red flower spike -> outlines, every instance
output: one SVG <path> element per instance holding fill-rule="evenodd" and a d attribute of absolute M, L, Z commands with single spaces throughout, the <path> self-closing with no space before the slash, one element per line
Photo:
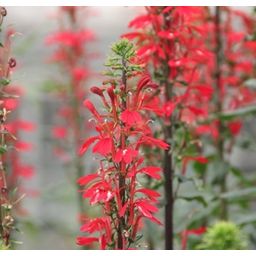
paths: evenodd
<path fill-rule="evenodd" d="M 141 144 L 155 145 L 161 148 L 167 148 L 170 146 L 161 140 L 155 139 L 146 135 L 153 134 L 148 124 L 148 111 L 154 111 L 160 113 L 159 107 L 153 97 L 154 91 L 159 87 L 152 82 L 148 74 L 144 74 L 136 85 L 130 82 L 130 78 L 123 74 L 123 79 L 118 79 L 114 78 L 106 81 L 101 88 L 93 87 L 92 92 L 100 96 L 103 105 L 105 109 L 104 115 L 101 115 L 95 108 L 90 101 L 86 100 L 84 105 L 93 113 L 97 120 L 97 124 L 95 128 L 99 135 L 86 140 L 80 151 L 82 153 L 86 152 L 89 146 L 96 141 L 92 151 L 101 155 L 100 164 L 100 172 L 94 175 L 93 174 L 87 175 L 78 180 L 79 184 L 84 185 L 89 185 L 82 191 L 83 197 L 88 199 L 91 205 L 96 205 L 102 208 L 103 217 L 96 220 L 89 220 L 82 226 L 81 232 L 96 233 L 100 249 L 129 249 L 130 243 L 128 238 L 134 238 L 139 231 L 140 219 L 145 216 L 157 224 L 161 223 L 154 216 L 158 209 L 155 205 L 159 196 L 157 192 L 149 189 L 138 187 L 138 174 L 148 175 L 153 178 L 160 179 L 160 168 L 156 167 L 148 167 L 140 168 L 143 164 L 144 160 L 139 151 Z M 127 65 L 141 65 L 137 62 L 137 57 L 127 60 Z M 132 46 L 129 42 L 125 40 L 121 42 L 123 48 L 128 43 L 130 50 Z M 107 103 L 103 92 L 107 92 L 109 98 Z M 141 75 L 137 71 L 131 76 Z M 112 219 L 113 214 L 119 218 Z M 113 237 L 118 238 L 113 242 Z M 117 232 L 120 228 L 122 232 Z M 153 106 L 150 102 L 154 102 Z"/>

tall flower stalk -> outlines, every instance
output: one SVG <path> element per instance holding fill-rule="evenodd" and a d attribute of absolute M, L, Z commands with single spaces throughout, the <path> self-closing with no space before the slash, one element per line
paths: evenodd
<path fill-rule="evenodd" d="M 214 11 L 205 24 L 208 31 L 213 31 L 206 38 L 206 45 L 215 52 L 214 70 L 210 66 L 207 72 L 211 75 L 206 78 L 207 83 L 214 84 L 215 97 L 209 103 L 212 115 L 212 117 L 208 125 L 204 125 L 205 132 L 212 133 L 213 144 L 215 145 L 215 156 L 212 162 L 216 165 L 218 163 L 218 172 L 210 185 L 215 187 L 216 183 L 219 188 L 221 195 L 219 199 L 219 218 L 225 220 L 229 220 L 229 204 L 228 199 L 224 196 L 229 190 L 228 178 L 232 173 L 233 167 L 230 158 L 238 137 L 241 132 L 246 115 L 254 113 L 255 109 L 256 95 L 256 90 L 248 85 L 248 81 L 255 78 L 255 62 L 251 60 L 255 53 L 255 42 L 253 39 L 253 34 L 255 23 L 255 19 L 250 15 L 238 10 L 228 7 L 215 7 Z M 234 21 L 239 23 L 240 28 L 234 27 Z"/>
<path fill-rule="evenodd" d="M 10 111 L 7 110 L 4 104 L 5 104 L 6 99 L 16 98 L 15 95 L 7 93 L 6 89 L 10 84 L 10 78 L 11 69 L 16 66 L 16 62 L 14 58 L 10 58 L 10 41 L 8 37 L 5 42 L 1 42 L 0 51 L 0 137 L 0 201 L 0 248 L 6 249 L 10 248 L 11 244 L 11 235 L 14 230 L 14 220 L 12 212 L 13 204 L 10 194 L 9 186 L 8 181 L 8 176 L 9 172 L 7 168 L 6 158 L 6 154 L 10 149 L 10 145 L 6 142 L 10 139 L 16 139 L 10 132 L 7 128 L 6 124 L 8 115 L 10 115 Z M 7 11 L 4 7 L 0 7 L 0 26 L 2 26 L 3 19 L 7 15 Z"/>
<path fill-rule="evenodd" d="M 155 96 L 158 97 L 164 111 L 164 115 L 159 117 L 162 133 L 166 141 L 171 144 L 171 150 L 165 153 L 162 158 L 164 173 L 165 207 L 165 249 L 173 249 L 174 233 L 174 225 L 173 221 L 175 200 L 180 196 L 179 193 L 180 182 L 174 188 L 174 180 L 181 175 L 185 177 L 186 171 L 186 166 L 189 161 L 196 161 L 203 164 L 207 163 L 207 158 L 199 155 L 198 147 L 200 147 L 200 143 L 193 139 L 192 131 L 199 120 L 208 116 L 208 109 L 203 107 L 205 102 L 209 101 L 213 91 L 210 84 L 202 84 L 201 77 L 203 68 L 207 62 L 212 63 L 213 57 L 212 53 L 207 49 L 202 38 L 204 32 L 201 29 L 207 9 L 203 7 L 146 7 L 146 13 L 138 16 L 128 25 L 136 30 L 123 36 L 132 39 L 136 39 L 140 49 L 138 53 L 148 64 L 149 70 L 153 70 L 155 79 L 159 82 L 160 88 Z"/>
<path fill-rule="evenodd" d="M 88 46 L 94 39 L 94 34 L 91 30 L 86 28 L 83 24 L 85 20 L 84 18 L 89 12 L 86 7 L 60 7 L 58 16 L 59 22 L 59 30 L 53 34 L 47 37 L 46 42 L 49 45 L 53 45 L 58 46 L 52 57 L 52 61 L 56 63 L 59 67 L 61 72 L 66 73 L 59 81 L 55 83 L 54 91 L 60 101 L 60 106 L 57 117 L 55 120 L 56 125 L 51 132 L 56 140 L 56 153 L 65 160 L 65 165 L 71 166 L 73 176 L 75 180 L 84 174 L 83 160 L 78 157 L 76 153 L 81 145 L 81 140 L 86 134 L 83 120 L 82 105 L 81 103 L 87 92 L 86 84 L 90 78 L 91 74 L 88 64 L 92 57 L 88 50 Z M 84 213 L 84 205 L 80 193 L 78 196 L 78 203 L 80 219 Z"/>
<path fill-rule="evenodd" d="M 87 245 L 97 241 L 102 249 L 128 249 L 137 246 L 140 238 L 139 231 L 143 217 L 152 221 L 161 224 L 154 215 L 158 210 L 156 206 L 159 193 L 143 186 L 143 176 L 149 176 L 155 179 L 160 179 L 161 168 L 154 166 L 145 166 L 143 156 L 140 150 L 141 146 L 158 147 L 166 150 L 170 146 L 161 140 L 152 137 L 152 132 L 150 128 L 149 111 L 158 112 L 158 107 L 152 101 L 152 96 L 159 87 L 151 81 L 149 74 L 144 73 L 142 63 L 138 62 L 134 45 L 127 40 L 122 40 L 112 45 L 112 54 L 105 65 L 109 68 L 106 74 L 109 78 L 103 82 L 102 87 L 92 87 L 91 91 L 100 97 L 105 111 L 100 113 L 88 98 L 83 104 L 93 114 L 96 124 L 95 129 L 99 135 L 88 138 L 84 143 L 80 151 L 81 156 L 87 151 L 89 146 L 94 145 L 92 151 L 99 156 L 99 168 L 96 172 L 80 178 L 77 183 L 86 187 L 83 191 L 83 197 L 89 199 L 91 205 L 97 205 L 101 207 L 103 216 L 89 220 L 81 227 L 81 231 L 91 234 L 96 233 L 100 235 L 78 237 L 77 243 L 81 245 Z"/>

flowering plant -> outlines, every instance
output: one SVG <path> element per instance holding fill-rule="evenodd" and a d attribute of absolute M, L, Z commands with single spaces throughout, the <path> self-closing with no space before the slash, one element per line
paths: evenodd
<path fill-rule="evenodd" d="M 141 236 L 137 235 L 143 218 L 147 218 L 156 223 L 161 224 L 154 215 L 158 210 L 156 206 L 160 194 L 153 190 L 142 187 L 143 176 L 149 176 L 155 179 L 160 179 L 161 168 L 154 166 L 143 166 L 144 158 L 140 151 L 141 146 L 158 147 L 167 150 L 169 146 L 164 141 L 152 137 L 152 132 L 149 126 L 148 111 L 158 112 L 156 106 L 150 104 L 154 93 L 159 87 L 152 82 L 149 75 L 143 72 L 143 65 L 137 57 L 134 45 L 127 40 L 122 40 L 112 45 L 112 54 L 105 66 L 109 67 L 106 73 L 110 78 L 103 82 L 102 87 L 92 87 L 91 91 L 100 97 L 106 112 L 100 113 L 88 98 L 84 101 L 84 105 L 93 114 L 96 124 L 95 128 L 98 134 L 86 140 L 80 150 L 81 155 L 87 151 L 89 146 L 93 145 L 93 153 L 100 156 L 98 171 L 80 178 L 77 183 L 86 187 L 83 191 L 83 197 L 89 199 L 91 205 L 100 205 L 103 211 L 103 217 L 89 220 L 81 227 L 81 231 L 91 234 L 98 232 L 99 236 L 78 237 L 77 241 L 78 245 L 87 245 L 93 242 L 99 242 L 101 249 L 111 248 L 116 249 L 128 249 L 132 246 L 136 245 Z M 137 82 L 136 77 L 140 77 Z"/>
<path fill-rule="evenodd" d="M 87 47 L 95 38 L 93 31 L 87 28 L 83 24 L 85 15 L 88 15 L 89 11 L 88 8 L 82 7 L 59 7 L 57 16 L 59 23 L 58 30 L 50 35 L 46 39 L 46 44 L 56 47 L 54 52 L 51 58 L 51 62 L 55 63 L 60 68 L 61 76 L 57 81 L 49 83 L 54 86 L 51 90 L 51 94 L 59 101 L 59 107 L 54 121 L 55 125 L 52 130 L 52 135 L 55 140 L 55 152 L 64 163 L 66 167 L 70 167 L 72 171 L 72 180 L 76 185 L 75 180 L 84 174 L 84 169 L 82 159 L 78 157 L 76 153 L 81 145 L 81 139 L 85 137 L 87 128 L 83 121 L 82 100 L 84 99 L 87 92 L 86 84 L 89 80 L 92 74 L 88 64 L 92 56 Z M 79 211 L 79 221 L 84 213 L 84 206 L 80 194 L 78 199 Z M 62 74 L 64 71 L 65 75 Z"/>

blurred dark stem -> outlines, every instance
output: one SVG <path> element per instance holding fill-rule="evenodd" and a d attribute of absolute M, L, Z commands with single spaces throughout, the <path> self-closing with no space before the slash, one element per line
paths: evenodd
<path fill-rule="evenodd" d="M 173 226 L 173 209 L 174 205 L 173 188 L 173 177 L 174 171 L 173 156 L 168 149 L 164 153 L 164 159 L 163 163 L 164 167 L 164 180 L 165 202 L 165 250 L 173 250 L 173 241 L 174 237 Z M 173 85 L 169 82 L 170 72 L 170 68 L 167 61 L 163 61 L 163 75 L 164 81 L 161 83 L 165 90 L 165 102 L 171 101 L 173 94 Z M 173 140 L 173 119 L 171 116 L 170 125 L 169 123 L 164 127 L 164 131 L 165 141 L 169 142 Z M 171 24 L 171 19 L 164 13 L 164 29 L 168 29 Z M 171 42 L 166 41 L 167 45 Z"/>
<path fill-rule="evenodd" d="M 216 95 L 215 100 L 217 107 L 217 113 L 221 113 L 223 109 L 223 100 L 222 89 L 221 78 L 222 72 L 221 74 L 222 53 L 222 49 L 221 26 L 221 7 L 216 5 L 215 10 L 215 41 L 216 45 L 215 49 L 216 67 Z M 219 123 L 219 137 L 217 143 L 218 154 L 221 162 L 223 163 L 224 161 L 224 141 L 223 137 L 224 129 L 224 125 L 220 118 Z M 226 199 L 222 198 L 220 200 L 220 218 L 224 220 L 228 220 L 228 210 L 227 203 Z M 222 170 L 222 176 L 220 180 L 220 190 L 221 194 L 225 193 L 227 190 L 227 170 L 223 169 Z"/>

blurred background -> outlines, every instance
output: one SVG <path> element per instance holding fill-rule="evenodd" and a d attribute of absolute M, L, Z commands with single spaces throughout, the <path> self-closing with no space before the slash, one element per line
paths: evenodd
<path fill-rule="evenodd" d="M 23 153 L 24 161 L 33 165 L 35 169 L 35 176 L 26 182 L 26 187 L 37 191 L 32 196 L 28 196 L 23 199 L 23 206 L 28 212 L 19 219 L 18 227 L 21 231 L 16 239 L 24 242 L 17 245 L 17 249 L 77 249 L 75 238 L 79 232 L 79 225 L 77 221 L 77 203 L 74 197 L 77 189 L 70 181 L 70 176 L 53 152 L 53 143 L 50 136 L 53 123 L 54 111 L 59 104 L 44 91 L 44 82 L 52 77 L 61 76 L 58 69 L 47 61 L 51 54 L 53 49 L 45 44 L 45 38 L 52 32 L 56 30 L 58 24 L 55 18 L 57 7 L 7 7 L 8 15 L 4 25 L 14 27 L 19 34 L 13 39 L 13 53 L 18 63 L 17 68 L 12 79 L 14 83 L 19 85 L 26 91 L 21 100 L 21 106 L 20 113 L 21 117 L 31 121 L 37 125 L 35 131 L 21 135 L 23 139 L 33 144 L 33 152 Z M 99 52 L 98 56 L 90 64 L 91 69 L 98 75 L 104 69 L 103 64 L 111 44 L 120 38 L 120 35 L 128 31 L 128 22 L 141 11 L 139 7 L 89 7 L 90 15 L 86 20 L 86 27 L 94 29 L 96 41 L 90 45 L 92 52 Z M 247 172 L 254 172 L 256 163 L 255 152 L 236 149 L 232 157 L 234 164 Z M 256 136 L 255 122 L 251 119 L 245 127 L 250 133 Z M 87 87 L 97 84 L 99 77 L 95 76 Z M 250 12 L 252 7 L 234 7 Z M 90 166 L 92 161 L 88 156 L 85 161 L 86 166 Z M 162 247 L 160 242 L 158 247 Z"/>

